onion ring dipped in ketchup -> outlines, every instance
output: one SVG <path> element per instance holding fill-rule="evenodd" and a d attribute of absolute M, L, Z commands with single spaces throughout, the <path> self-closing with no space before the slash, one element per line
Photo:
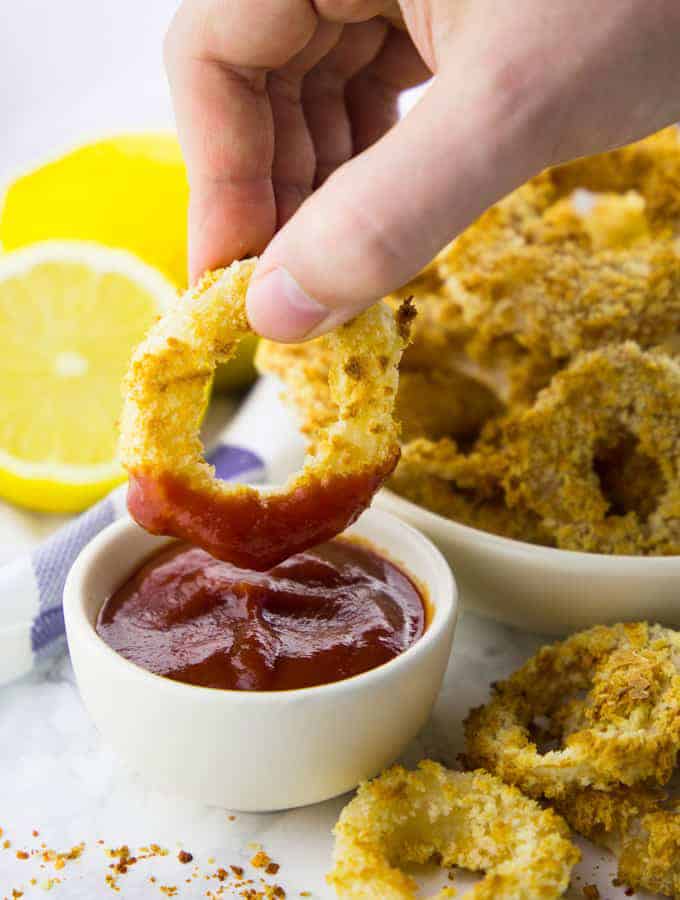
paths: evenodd
<path fill-rule="evenodd" d="M 199 435 L 200 422 L 215 366 L 231 359 L 241 339 L 250 332 L 245 305 L 246 290 L 256 262 L 251 259 L 208 274 L 156 323 L 135 353 L 125 380 L 121 427 L 120 458 L 129 475 L 128 507 L 133 518 L 149 532 L 175 536 L 202 548 L 215 557 L 243 568 L 265 571 L 294 554 L 334 537 L 356 520 L 394 468 L 399 458 L 398 427 L 392 416 L 398 381 L 398 364 L 407 341 L 415 309 L 407 300 L 395 315 L 385 304 L 378 304 L 326 336 L 332 360 L 328 379 L 331 395 L 338 408 L 337 419 L 320 432 L 301 472 L 291 477 L 282 488 L 259 489 L 217 480 L 211 466 L 205 461 Z"/>

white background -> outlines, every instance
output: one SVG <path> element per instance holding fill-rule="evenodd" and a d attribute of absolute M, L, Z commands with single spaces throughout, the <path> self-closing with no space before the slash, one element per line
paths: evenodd
<path fill-rule="evenodd" d="M 179 2 L 175 0 L 17 0 L 1 0 L 0 13 L 0 182 L 12 174 L 83 139 L 118 130 L 165 127 L 173 124 L 171 106 L 162 64 L 162 36 Z"/>
<path fill-rule="evenodd" d="M 12 175 L 83 140 L 116 131 L 174 127 L 171 104 L 162 62 L 162 39 L 180 0 L 0 0 L 0 184 Z"/>

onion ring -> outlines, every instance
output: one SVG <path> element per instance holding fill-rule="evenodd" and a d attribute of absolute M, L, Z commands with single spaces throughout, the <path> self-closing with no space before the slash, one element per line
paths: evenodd
<path fill-rule="evenodd" d="M 443 326 L 432 318 L 441 299 L 435 259 L 419 276 L 384 300 L 397 310 L 407 298 L 414 301 L 418 314 L 413 323 L 411 339 L 402 357 L 395 415 L 400 422 L 402 443 L 423 436 L 434 439 L 447 435 L 467 440 L 478 431 L 487 420 L 502 411 L 502 404 L 496 395 L 495 385 L 486 383 L 483 377 L 477 377 L 477 368 L 467 374 L 461 348 L 466 334 L 459 334 L 460 321 Z M 337 408 L 330 395 L 327 376 L 330 365 L 329 348 L 321 338 L 300 344 L 282 344 L 266 340 L 260 340 L 256 357 L 256 366 L 261 373 L 277 375 L 286 385 L 286 398 L 298 413 L 302 431 L 313 444 L 317 430 L 337 418 Z"/>
<path fill-rule="evenodd" d="M 538 804 L 486 772 L 453 772 L 434 762 L 425 760 L 414 773 L 396 766 L 359 788 L 357 795 L 344 809 L 335 828 L 334 868 L 327 879 L 342 900 L 412 900 L 418 895 L 416 883 L 396 866 L 401 863 L 424 863 L 439 857 L 443 866 L 459 866 L 488 873 L 466 896 L 473 900 L 544 900 L 561 897 L 568 886 L 571 871 L 580 855 L 569 839 L 567 826 L 552 810 L 539 808 Z M 453 893 L 446 887 L 433 900 L 442 900 Z"/>
<path fill-rule="evenodd" d="M 475 528 L 514 539 L 549 545 L 554 542 L 537 515 L 527 508 L 517 504 L 511 510 L 506 502 L 502 481 L 505 470 L 505 462 L 502 451 L 495 443 L 499 426 L 496 420 L 490 420 L 479 441 L 470 452 L 463 452 L 453 440 L 446 438 L 435 441 L 416 439 L 402 446 L 402 457 L 387 485 L 401 496 L 438 514 Z"/>
<path fill-rule="evenodd" d="M 256 368 L 262 374 L 275 376 L 283 382 L 285 389 L 282 393 L 282 400 L 294 411 L 300 430 L 308 442 L 308 451 L 314 453 L 315 437 L 337 419 L 338 409 L 331 397 L 328 375 L 330 368 L 330 348 L 322 337 L 300 344 L 282 344 L 264 339 L 259 341 L 255 357 Z"/>
<path fill-rule="evenodd" d="M 475 435 L 487 421 L 502 412 L 502 405 L 489 387 L 453 368 L 410 369 L 404 356 L 401 365 L 394 415 L 400 423 L 402 445 L 415 438 L 424 437 L 435 439 L 450 435 L 465 440 Z M 312 443 L 319 430 L 337 418 L 337 407 L 331 399 L 328 385 L 329 355 L 315 340 L 299 345 L 284 345 L 262 340 L 258 348 L 255 364 L 260 372 L 275 375 L 283 381 L 286 387 L 285 398 L 294 408 L 301 422 L 301 429 Z"/>
<path fill-rule="evenodd" d="M 398 381 L 397 367 L 407 339 L 414 311 L 407 301 L 396 314 L 380 303 L 325 337 L 331 356 L 329 379 L 331 395 L 338 408 L 337 418 L 316 439 L 314 455 L 308 455 L 303 470 L 279 489 L 259 489 L 215 480 L 213 468 L 205 462 L 199 435 L 201 414 L 214 369 L 231 358 L 241 338 L 250 332 L 245 306 L 246 289 L 256 261 L 249 260 L 209 274 L 154 326 L 134 355 L 125 382 L 125 397 L 121 421 L 121 460 L 130 475 L 128 509 L 137 522 L 152 533 L 172 535 L 198 545 L 216 557 L 243 567 L 265 570 L 293 554 L 335 536 L 355 520 L 396 465 L 399 455 L 398 430 L 392 416 Z"/>
<path fill-rule="evenodd" d="M 561 548 L 604 553 L 672 554 L 680 552 L 680 364 L 662 353 L 643 352 L 636 344 L 630 342 L 581 354 L 568 368 L 557 374 L 531 409 L 518 414 L 506 430 L 508 441 L 508 473 L 505 483 L 509 503 L 520 502 L 538 514 Z M 599 450 L 619 436 L 632 438 L 643 455 L 657 465 L 656 481 L 660 486 L 660 495 L 647 516 L 634 510 L 613 511 L 594 466 Z"/>
<path fill-rule="evenodd" d="M 553 801 L 552 805 L 574 830 L 583 836 L 613 853 L 618 859 L 618 880 L 628 885 L 671 896 L 680 896 L 680 798 L 670 786 L 662 787 L 646 784 L 627 787 L 616 787 L 609 791 L 600 791 L 589 788 L 571 791 L 561 798 Z M 586 705 L 582 699 L 573 699 L 561 706 L 552 717 L 551 736 L 561 738 L 579 729 L 586 720 Z"/>
<path fill-rule="evenodd" d="M 675 126 L 635 144 L 549 170 L 536 177 L 487 211 L 440 256 L 439 270 L 449 296 L 449 304 L 461 311 L 476 335 L 467 348 L 476 359 L 488 354 L 497 340 L 511 337 L 530 351 L 563 360 L 580 351 L 631 338 L 646 347 L 660 344 L 677 331 L 680 314 L 680 255 L 676 250 L 680 208 L 677 194 L 680 181 L 680 134 Z"/>
<path fill-rule="evenodd" d="M 588 789 L 571 793 L 557 803 L 557 809 L 575 831 L 612 852 L 618 859 L 618 880 L 632 887 L 674 897 L 680 896 L 680 799 L 670 799 L 662 789 L 636 786 L 629 788 L 620 788 L 605 792 Z"/>
<path fill-rule="evenodd" d="M 465 722 L 467 761 L 471 767 L 482 766 L 532 796 L 563 797 L 570 789 L 590 787 L 605 791 L 622 783 L 630 786 L 648 778 L 664 784 L 671 776 L 680 746 L 680 634 L 660 626 L 638 623 L 595 627 L 542 649 L 507 680 L 495 685 L 490 703 L 471 712 Z M 562 747 L 541 754 L 531 738 L 530 726 L 537 717 L 551 717 L 569 698 L 583 691 L 588 692 L 583 707 L 583 721 L 567 733 Z"/>

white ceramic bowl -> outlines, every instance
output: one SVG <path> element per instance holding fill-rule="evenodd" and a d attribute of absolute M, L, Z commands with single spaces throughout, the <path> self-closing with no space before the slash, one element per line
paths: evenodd
<path fill-rule="evenodd" d="M 544 634 L 562 634 L 597 624 L 643 619 L 680 627 L 680 556 L 658 557 L 617 556 L 560 550 L 509 539 L 468 527 L 431 512 L 384 489 L 376 496 L 376 505 L 395 514 L 424 533 L 438 546 L 456 573 L 462 606 L 511 625 Z"/>
<path fill-rule="evenodd" d="M 192 686 L 154 675 L 121 657 L 97 635 L 94 625 L 102 604 L 150 554 L 168 541 L 152 536 L 127 519 L 109 526 L 82 551 L 71 571 L 65 587 L 64 608 L 69 647 L 81 695 L 100 732 L 123 760 L 150 784 L 210 804 L 247 811 L 265 811 L 310 804 L 346 792 L 393 761 L 426 722 L 436 699 L 450 654 L 457 613 L 457 593 L 451 571 L 440 553 L 424 536 L 387 513 L 370 508 L 347 533 L 367 537 L 375 548 L 403 567 L 424 588 L 430 605 L 430 622 L 423 637 L 402 654 L 379 668 L 329 685 L 279 692 L 240 692 Z"/>

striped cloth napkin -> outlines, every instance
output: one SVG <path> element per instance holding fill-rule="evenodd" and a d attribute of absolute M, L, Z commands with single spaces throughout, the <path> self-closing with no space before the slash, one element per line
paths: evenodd
<path fill-rule="evenodd" d="M 65 641 L 62 596 L 67 575 L 78 554 L 91 539 L 115 520 L 127 514 L 125 504 L 126 485 L 122 485 L 86 512 L 68 522 L 30 551 L 23 552 L 0 566 L 0 685 L 28 673 L 40 660 L 64 651 Z M 221 479 L 248 482 L 281 481 L 299 465 L 303 450 L 300 438 L 278 399 L 279 385 L 273 380 L 262 378 L 206 457 L 215 467 L 216 473 Z"/>

